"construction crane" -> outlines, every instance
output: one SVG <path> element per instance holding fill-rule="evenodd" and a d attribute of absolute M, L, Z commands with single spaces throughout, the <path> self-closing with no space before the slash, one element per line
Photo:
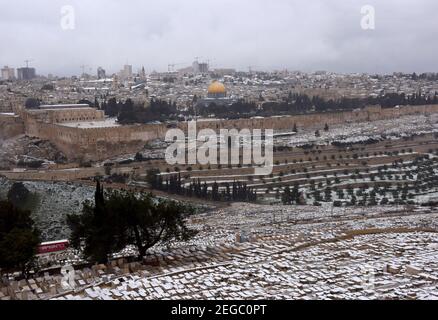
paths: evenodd
<path fill-rule="evenodd" d="M 82 69 L 82 73 L 81 75 L 82 77 L 85 73 L 85 68 L 89 67 L 86 65 L 81 65 L 80 68 Z"/>
<path fill-rule="evenodd" d="M 206 61 L 207 64 L 209 68 L 214 66 L 214 63 L 212 63 L 216 60 L 214 58 L 210 59 L 209 57 Z"/>
<path fill-rule="evenodd" d="M 26 64 L 26 68 L 30 67 L 29 66 L 29 63 L 35 61 L 33 60 L 24 60 L 24 61 Z"/>

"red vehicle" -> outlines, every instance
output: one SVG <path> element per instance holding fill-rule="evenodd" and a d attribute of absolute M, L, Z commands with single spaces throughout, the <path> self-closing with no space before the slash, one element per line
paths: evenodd
<path fill-rule="evenodd" d="M 61 240 L 59 241 L 45 242 L 40 244 L 38 247 L 38 254 L 48 254 L 62 251 L 66 250 L 69 246 L 69 241 L 67 240 Z"/>

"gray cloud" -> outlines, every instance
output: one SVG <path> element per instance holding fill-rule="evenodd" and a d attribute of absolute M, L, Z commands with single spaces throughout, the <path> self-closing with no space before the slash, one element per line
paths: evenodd
<path fill-rule="evenodd" d="M 190 63 L 196 55 L 210 60 L 215 67 L 234 67 L 245 71 L 250 64 L 260 69 L 327 70 L 342 72 L 385 72 L 402 71 L 411 72 L 438 71 L 437 44 L 438 21 L 435 17 L 438 7 L 438 2 L 431 0 L 350 0 L 276 0 L 272 1 L 260 0 L 162 0 L 158 1 L 82 0 L 17 0 L 0 4 L 0 65 L 22 66 L 27 58 L 35 59 L 33 64 L 41 74 L 53 73 L 63 75 L 79 74 L 81 64 L 87 64 L 95 70 L 99 65 L 111 72 L 117 72 L 126 61 L 134 65 L 135 70 L 143 65 L 148 70 L 166 70 L 169 63 Z M 374 5 L 376 9 L 376 31 L 365 31 L 360 28 L 360 7 L 366 4 Z M 65 31 L 60 28 L 61 10 L 62 5 L 73 5 L 76 13 L 76 29 Z"/>

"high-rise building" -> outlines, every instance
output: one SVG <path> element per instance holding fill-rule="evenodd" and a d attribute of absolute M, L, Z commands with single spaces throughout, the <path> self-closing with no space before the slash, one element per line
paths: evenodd
<path fill-rule="evenodd" d="M 132 65 L 125 65 L 123 70 L 125 78 L 131 78 L 133 74 L 132 71 Z"/>
<path fill-rule="evenodd" d="M 208 73 L 209 69 L 209 67 L 207 63 L 199 63 L 199 72 L 204 74 L 207 73 Z"/>
<path fill-rule="evenodd" d="M 97 75 L 98 79 L 102 79 L 106 78 L 106 72 L 102 67 L 98 67 L 97 71 Z"/>
<path fill-rule="evenodd" d="M 10 68 L 7 66 L 5 66 L 5 67 L 1 69 L 1 78 L 4 80 L 11 80 L 15 78 L 15 70 L 14 68 Z"/>
<path fill-rule="evenodd" d="M 36 72 L 35 68 L 24 67 L 22 68 L 18 68 L 17 71 L 17 78 L 20 80 L 31 80 L 35 78 L 36 78 Z"/>
<path fill-rule="evenodd" d="M 133 74 L 132 69 L 132 65 L 124 65 L 123 69 L 118 73 L 118 78 L 119 76 L 120 80 L 126 80 L 132 78 Z"/>
<path fill-rule="evenodd" d="M 194 61 L 192 65 L 193 73 L 197 74 L 202 73 L 204 74 L 209 72 L 209 67 L 207 63 L 199 63 L 198 61 Z"/>
<path fill-rule="evenodd" d="M 198 61 L 194 61 L 192 64 L 193 73 L 197 74 L 198 72 L 199 74 L 199 63 Z"/>

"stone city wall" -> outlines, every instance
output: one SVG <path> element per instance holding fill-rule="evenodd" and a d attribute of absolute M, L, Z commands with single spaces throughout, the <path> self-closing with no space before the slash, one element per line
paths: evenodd
<path fill-rule="evenodd" d="M 383 109 L 378 106 L 371 106 L 363 109 L 351 111 L 321 113 L 289 116 L 280 116 L 264 118 L 239 119 L 233 120 L 227 120 L 217 119 L 198 121 L 197 126 L 197 130 L 208 129 L 212 129 L 216 130 L 223 129 L 244 129 L 242 128 L 256 129 L 292 130 L 296 123 L 298 129 L 308 128 L 323 129 L 325 124 L 334 125 L 345 123 L 371 121 L 389 119 L 399 117 L 404 115 L 427 114 L 438 113 L 438 105 L 427 105 L 425 106 L 405 106 L 394 108 Z M 177 126 L 184 130 L 187 130 L 187 123 L 181 123 Z"/>
<path fill-rule="evenodd" d="M 69 127 L 56 124 L 46 123 L 36 123 L 28 122 L 27 134 L 52 141 L 59 149 L 71 159 L 78 159 L 79 156 L 84 160 L 98 160 L 122 154 L 135 152 L 142 148 L 147 141 L 163 137 L 165 134 L 165 125 L 136 125 L 112 127 L 94 128 L 89 128 Z"/>
<path fill-rule="evenodd" d="M 154 124 L 132 125 L 98 128 L 91 128 L 69 127 L 51 123 L 46 123 L 30 118 L 25 121 L 27 134 L 51 141 L 70 158 L 75 158 L 79 155 L 89 160 L 100 160 L 117 155 L 136 152 L 142 148 L 147 141 L 165 137 L 168 128 L 167 124 Z M 438 113 L 438 105 L 428 105 L 426 106 L 406 106 L 395 108 L 383 109 L 377 106 L 371 106 L 360 110 L 277 117 L 229 120 L 220 120 L 216 119 L 197 121 L 197 130 L 208 129 L 218 130 L 223 129 L 259 129 L 292 130 L 295 124 L 299 129 L 308 128 L 323 129 L 326 124 L 331 125 L 396 118 L 403 115 L 427 114 Z M 187 130 L 187 122 L 180 122 L 176 126 L 185 131 Z"/>
<path fill-rule="evenodd" d="M 25 130 L 23 121 L 18 117 L 13 115 L 10 115 L 0 114 L 0 140 L 8 139 L 19 135 L 24 134 Z"/>

